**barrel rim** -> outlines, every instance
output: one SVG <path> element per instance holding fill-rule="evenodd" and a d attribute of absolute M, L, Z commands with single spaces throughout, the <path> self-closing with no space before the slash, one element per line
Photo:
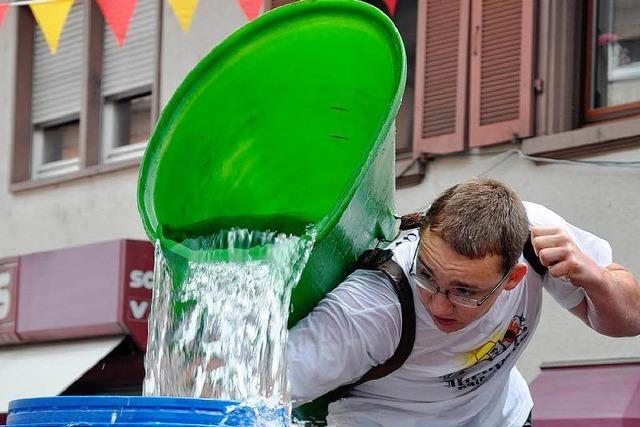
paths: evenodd
<path fill-rule="evenodd" d="M 25 410 L 32 410 L 40 408 L 54 408 L 61 409 L 87 406 L 96 408 L 101 407 L 105 408 L 110 407 L 115 408 L 125 407 L 133 409 L 147 408 L 151 407 L 161 409 L 185 409 L 219 411 L 223 412 L 229 408 L 241 405 L 238 401 L 176 397 L 119 396 L 57 396 L 53 397 L 39 397 L 19 399 L 11 401 L 8 408 L 9 412 Z"/>

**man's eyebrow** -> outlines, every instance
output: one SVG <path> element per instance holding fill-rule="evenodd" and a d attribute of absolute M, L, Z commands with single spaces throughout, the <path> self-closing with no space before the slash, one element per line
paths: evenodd
<path fill-rule="evenodd" d="M 470 284 L 456 281 L 456 282 L 451 283 L 456 287 L 461 287 L 476 291 L 481 290 L 481 288 L 475 285 Z M 425 269 L 430 275 L 434 275 L 430 269 L 424 261 L 420 256 L 418 253 L 418 261 L 421 267 Z"/>
<path fill-rule="evenodd" d="M 429 274 L 433 275 L 432 271 L 431 270 L 424 261 L 425 260 L 421 259 L 420 254 L 418 254 L 418 262 Z"/>
<path fill-rule="evenodd" d="M 454 287 L 459 287 L 466 288 L 472 290 L 480 290 L 481 288 L 475 285 L 470 284 L 461 282 L 454 281 L 456 282 L 452 282 L 452 285 L 456 286 Z"/>

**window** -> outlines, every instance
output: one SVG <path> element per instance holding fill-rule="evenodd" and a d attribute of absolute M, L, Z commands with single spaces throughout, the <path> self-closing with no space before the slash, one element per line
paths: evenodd
<path fill-rule="evenodd" d="M 156 74 L 160 0 L 139 0 L 132 16 L 124 46 L 117 45 L 94 0 L 75 1 L 64 27 L 56 55 L 50 54 L 48 47 L 28 8 L 19 8 L 17 41 L 14 149 L 11 186 L 14 190 L 136 164 L 141 156 L 152 129 L 157 102 L 157 97 L 154 89 L 157 83 Z"/>
<path fill-rule="evenodd" d="M 74 171 L 79 169 L 79 121 L 75 120 L 70 122 L 56 125 L 52 125 L 45 127 L 34 126 L 33 135 L 33 160 L 35 175 L 38 177 L 50 177 Z"/>
<path fill-rule="evenodd" d="M 640 3 L 634 0 L 593 0 L 588 15 L 587 66 L 585 115 L 587 122 L 640 113 Z"/>
<path fill-rule="evenodd" d="M 105 164 L 140 157 L 151 131 L 152 88 L 155 65 L 155 39 L 157 8 L 156 0 L 138 1 L 131 21 L 126 42 L 123 48 L 117 45 L 108 28 L 103 29 L 104 48 L 102 58 L 102 146 L 101 159 Z"/>
<path fill-rule="evenodd" d="M 416 83 L 414 125 L 414 142 L 418 151 L 430 154 L 441 154 L 461 151 L 468 147 L 476 147 L 505 142 L 532 135 L 534 1 L 528 0 L 418 0 L 418 22 Z"/>
<path fill-rule="evenodd" d="M 82 47 L 82 26 L 85 14 L 84 2 L 76 2 L 70 10 L 65 30 L 60 38 L 58 54 L 52 55 L 41 31 L 34 27 L 33 32 L 34 43 L 33 64 L 33 94 L 31 102 L 32 130 L 32 141 L 31 178 L 49 177 L 79 170 L 79 119 L 81 103 Z"/>
<path fill-rule="evenodd" d="M 152 99 L 151 94 L 143 94 L 143 95 L 119 99 L 107 99 L 104 105 L 103 118 L 103 148 L 102 157 L 105 162 L 111 162 L 129 159 L 138 157 L 143 150 L 150 135 L 151 111 L 151 105 Z"/>

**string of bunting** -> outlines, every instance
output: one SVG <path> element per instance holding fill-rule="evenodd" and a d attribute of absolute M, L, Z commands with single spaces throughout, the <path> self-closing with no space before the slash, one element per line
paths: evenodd
<path fill-rule="evenodd" d="M 75 1 L 94 1 L 92 0 L 21 0 L 6 2 L 0 1 L 0 28 L 1 28 L 9 7 L 28 5 L 45 38 L 51 53 L 56 54 L 61 35 L 71 7 Z M 111 32 L 117 43 L 121 48 L 125 43 L 127 32 L 138 0 L 95 0 L 98 5 Z M 199 0 L 167 0 L 180 26 L 184 32 L 188 32 Z M 264 10 L 264 0 L 237 0 L 238 4 L 249 21 L 254 19 Z M 391 15 L 394 15 L 398 0 L 383 0 Z"/>

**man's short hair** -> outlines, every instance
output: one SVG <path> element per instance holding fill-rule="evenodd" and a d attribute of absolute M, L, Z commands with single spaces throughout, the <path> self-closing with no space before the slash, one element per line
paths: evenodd
<path fill-rule="evenodd" d="M 428 209 L 421 233 L 427 228 L 436 233 L 457 252 L 469 258 L 476 259 L 492 255 L 500 255 L 503 259 L 504 273 L 517 263 L 530 232 L 526 210 L 521 200 L 517 194 L 500 181 L 488 178 L 471 178 L 444 191 L 435 200 Z"/>

